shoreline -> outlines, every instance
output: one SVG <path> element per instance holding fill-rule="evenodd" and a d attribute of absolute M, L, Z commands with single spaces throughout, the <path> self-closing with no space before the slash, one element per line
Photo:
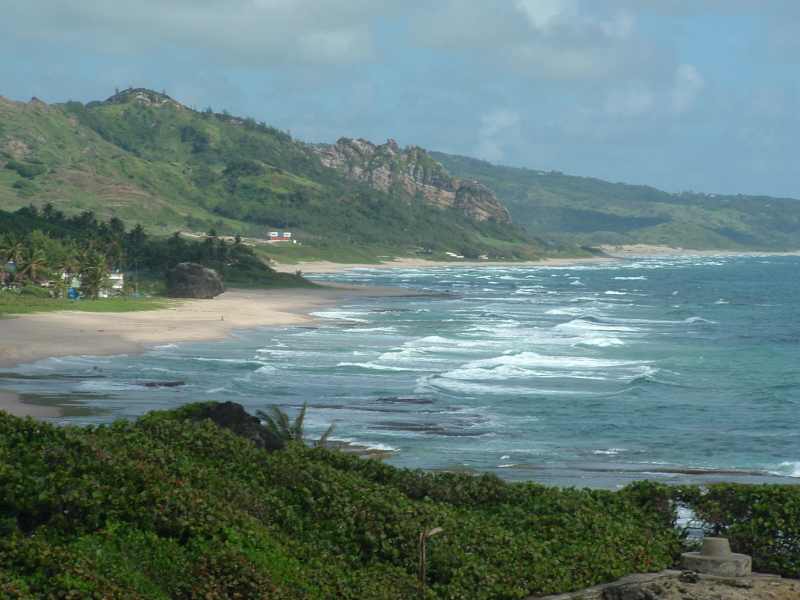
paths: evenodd
<path fill-rule="evenodd" d="M 188 299 L 168 308 L 136 312 L 102 313 L 64 311 L 27 314 L 5 319 L 0 323 L 3 345 L 0 349 L 0 369 L 9 369 L 22 364 L 59 356 L 138 354 L 155 345 L 170 343 L 226 339 L 234 330 L 271 326 L 305 325 L 317 322 L 311 313 L 316 310 L 332 306 L 352 298 L 369 298 L 415 296 L 425 294 L 400 288 L 361 287 L 324 284 L 314 288 L 293 288 L 269 290 L 232 289 L 211 300 Z"/>
<path fill-rule="evenodd" d="M 303 261 L 294 264 L 286 263 L 279 263 L 270 265 L 276 270 L 282 272 L 295 273 L 298 269 L 305 275 L 309 274 L 338 273 L 355 269 L 433 268 L 468 267 L 472 268 L 477 267 L 495 268 L 500 267 L 553 267 L 576 266 L 588 264 L 606 264 L 616 262 L 621 259 L 611 256 L 590 256 L 588 257 L 560 258 L 548 258 L 536 261 L 477 261 L 471 260 L 441 261 L 413 258 L 396 258 L 385 262 L 375 263 L 341 263 L 321 260 Z"/>
<path fill-rule="evenodd" d="M 46 418 L 62 416 L 62 412 L 58 407 L 42 406 L 28 403 L 24 401 L 20 395 L 15 392 L 6 390 L 0 390 L 0 411 L 4 411 L 13 416 L 20 417 Z"/>
<path fill-rule="evenodd" d="M 339 273 L 356 269 L 435 268 L 464 267 L 474 268 L 481 267 L 491 268 L 504 267 L 562 267 L 609 264 L 632 259 L 669 257 L 763 257 L 776 256 L 800 256 L 800 250 L 779 252 L 763 251 L 707 250 L 697 250 L 645 244 L 606 245 L 598 247 L 603 253 L 602 255 L 582 257 L 546 258 L 534 261 L 487 261 L 459 260 L 439 261 L 417 258 L 395 258 L 384 262 L 374 263 L 343 263 L 321 260 L 300 261 L 296 263 L 276 263 L 271 265 L 276 271 L 294 273 L 298 270 L 305 274 Z"/>

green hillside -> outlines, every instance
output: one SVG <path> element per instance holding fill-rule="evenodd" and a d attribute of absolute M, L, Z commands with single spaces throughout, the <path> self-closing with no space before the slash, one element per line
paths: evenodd
<path fill-rule="evenodd" d="M 476 179 L 493 190 L 509 210 L 515 222 L 534 235 L 541 235 L 583 245 L 644 243 L 696 249 L 724 249 L 795 250 L 800 248 L 800 200 L 757 196 L 700 194 L 694 193 L 670 194 L 651 187 L 612 183 L 593 178 L 572 176 L 561 173 L 500 166 L 470 158 L 433 152 L 432 156 L 442 163 L 454 176 Z"/>
<path fill-rule="evenodd" d="M 117 217 L 131 224 L 141 222 L 150 232 L 165 234 L 178 230 L 206 231 L 214 227 L 219 233 L 263 237 L 269 229 L 291 229 L 304 247 L 296 251 L 303 256 L 350 256 L 364 259 L 384 254 L 435 255 L 450 251 L 511 257 L 533 257 L 538 250 L 519 228 L 490 221 L 478 222 L 462 211 L 434 206 L 420 194 L 412 195 L 401 190 L 381 191 L 324 166 L 310 147 L 263 123 L 210 111 L 195 111 L 162 94 L 141 89 L 122 92 L 103 102 L 51 105 L 35 100 L 25 103 L 0 99 L 0 209 L 12 210 L 32 203 L 40 207 L 49 202 L 69 215 L 92 209 L 100 218 Z"/>

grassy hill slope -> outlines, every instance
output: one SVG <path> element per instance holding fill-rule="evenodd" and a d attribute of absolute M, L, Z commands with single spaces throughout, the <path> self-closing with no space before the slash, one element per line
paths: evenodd
<path fill-rule="evenodd" d="M 795 250 L 800 248 L 800 200 L 756 196 L 699 194 L 693 193 L 670 194 L 651 187 L 612 183 L 597 179 L 521 168 L 505 167 L 470 158 L 433 152 L 432 156 L 439 161 L 455 176 L 476 179 L 493 190 L 509 209 L 514 220 L 533 235 L 544 235 L 579 244 L 621 244 L 644 243 L 696 249 L 724 249 Z"/>
<path fill-rule="evenodd" d="M 126 90 L 103 102 L 48 105 L 35 100 L 25 103 L 0 99 L 0 209 L 11 210 L 30 203 L 41 205 L 47 202 L 70 214 L 90 209 L 102 218 L 116 216 L 130 223 L 142 222 L 150 232 L 170 233 L 176 230 L 206 231 L 214 226 L 218 232 L 263 237 L 269 229 L 291 229 L 306 247 L 303 252 L 326 256 L 346 254 L 367 258 L 383 254 L 433 254 L 454 251 L 525 257 L 535 256 L 537 249 L 520 229 L 491 222 L 477 222 L 460 210 L 436 208 L 419 195 L 413 196 L 399 190 L 383 191 L 349 180 L 335 170 L 324 166 L 313 151 L 287 134 L 254 120 L 192 110 L 164 95 L 147 90 Z"/>

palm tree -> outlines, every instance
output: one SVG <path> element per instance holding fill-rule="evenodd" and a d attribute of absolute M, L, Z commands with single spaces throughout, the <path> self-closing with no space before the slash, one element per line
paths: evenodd
<path fill-rule="evenodd" d="M 21 278 L 26 278 L 33 283 L 37 282 L 47 275 L 49 268 L 46 255 L 43 249 L 35 247 L 30 247 L 25 249 L 21 261 L 18 265 L 17 276 Z"/>
<path fill-rule="evenodd" d="M 268 412 L 257 410 L 256 415 L 264 424 L 267 433 L 265 445 L 268 450 L 279 450 L 285 448 L 290 442 L 303 442 L 304 436 L 304 421 L 307 410 L 307 403 L 304 403 L 294 421 L 290 421 L 288 414 L 276 406 L 270 406 Z M 315 444 L 317 447 L 324 446 L 334 429 L 334 424 L 331 424 Z"/>
<path fill-rule="evenodd" d="M 79 260 L 80 264 L 79 270 L 81 282 L 81 291 L 90 298 L 97 299 L 100 290 L 108 281 L 109 270 L 106 258 L 103 254 L 92 249 L 87 249 L 81 256 Z"/>
<path fill-rule="evenodd" d="M 263 421 L 266 431 L 266 437 L 265 442 L 267 449 L 274 450 L 279 450 L 284 448 L 291 442 L 302 442 L 304 431 L 304 420 L 307 408 L 307 404 L 305 402 L 303 406 L 293 422 L 290 421 L 288 414 L 276 406 L 270 406 L 267 412 L 260 410 L 256 412 L 256 416 Z"/>
<path fill-rule="evenodd" d="M 0 238 L 0 259 L 2 259 L 3 267 L 7 262 L 12 261 L 18 265 L 22 263 L 25 252 L 25 245 L 21 239 L 11 234 L 8 234 Z"/>

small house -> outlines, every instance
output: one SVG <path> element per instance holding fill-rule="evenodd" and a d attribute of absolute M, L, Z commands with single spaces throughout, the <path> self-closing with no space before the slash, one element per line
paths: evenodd
<path fill-rule="evenodd" d="M 293 243 L 293 234 L 290 232 L 282 232 L 272 231 L 268 233 L 268 241 L 271 243 L 276 243 L 280 242 Z"/>

